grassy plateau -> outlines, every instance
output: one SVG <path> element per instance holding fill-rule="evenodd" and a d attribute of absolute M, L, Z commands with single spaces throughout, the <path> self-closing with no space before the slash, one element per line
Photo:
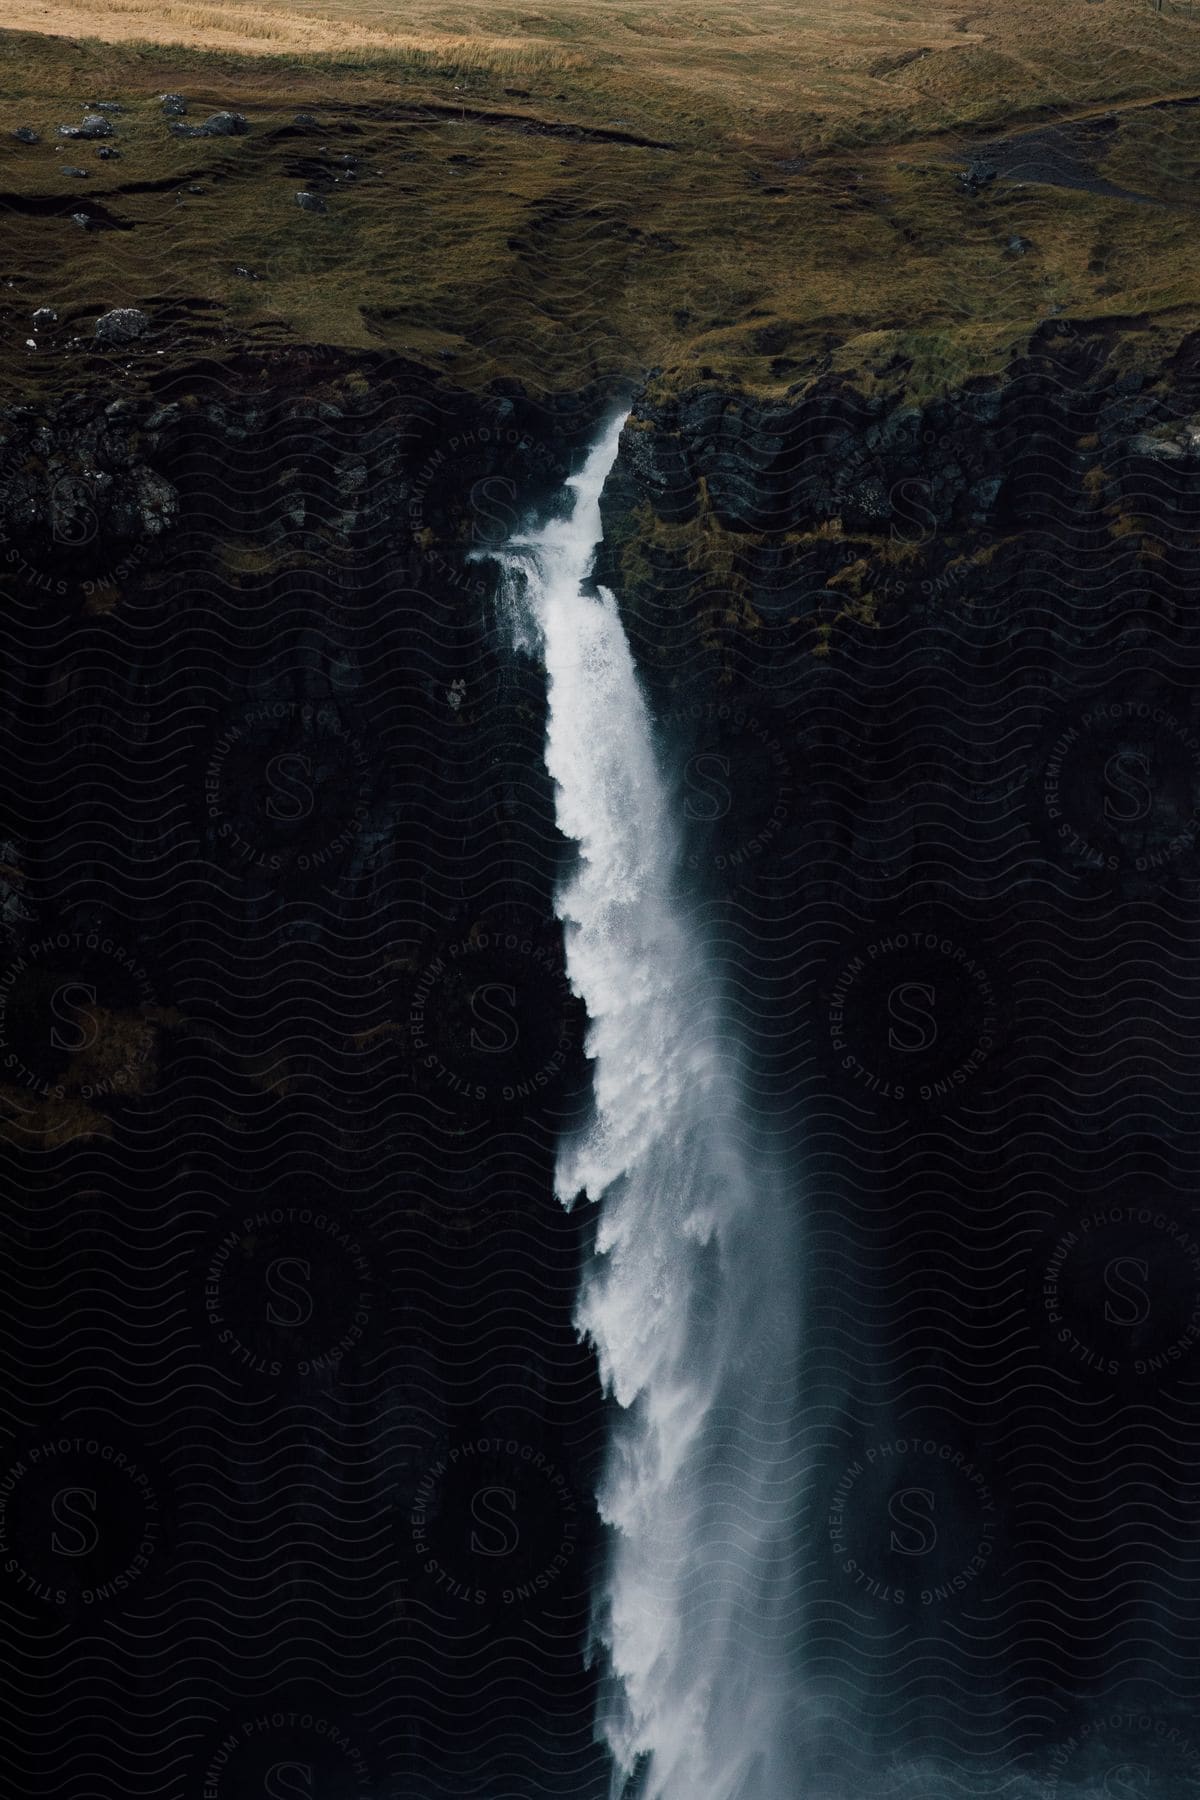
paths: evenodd
<path fill-rule="evenodd" d="M 539 392 L 658 371 L 667 383 L 713 378 L 760 391 L 781 391 L 830 369 L 917 395 L 1004 364 L 1046 319 L 1062 316 L 1163 354 L 1200 324 L 1200 6 L 1152 0 L 946 0 L 658 5 L 622 0 L 559 0 L 540 8 L 321 0 L 190 5 L 168 0 L 11 0 L 0 36 L 0 346 L 7 392 L 70 386 L 92 360 L 92 321 L 114 305 L 144 306 L 156 334 L 126 358 L 135 380 L 153 356 L 188 357 L 297 344 L 386 349 L 444 366 L 463 385 L 510 377 Z M 250 130 L 235 137 L 175 136 L 158 97 L 183 93 L 189 126 L 222 108 L 244 113 Z M 118 105 L 107 146 L 59 137 L 96 102 Z M 58 310 L 54 332 L 29 328 L 35 307 Z M 315 193 L 324 210 L 301 207 L 297 192 Z"/>

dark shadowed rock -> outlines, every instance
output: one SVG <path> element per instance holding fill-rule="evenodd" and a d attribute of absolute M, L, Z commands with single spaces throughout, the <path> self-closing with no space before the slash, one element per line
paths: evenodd
<path fill-rule="evenodd" d="M 244 115 L 236 112 L 222 111 L 212 115 L 199 125 L 172 124 L 171 129 L 176 136 L 192 138 L 204 138 L 243 135 L 249 132 L 250 126 Z"/>
<path fill-rule="evenodd" d="M 150 323 L 148 316 L 138 308 L 116 308 L 101 316 L 96 322 L 95 335 L 99 342 L 107 344 L 124 344 L 140 338 L 148 328 Z"/>
<path fill-rule="evenodd" d="M 42 307 L 35 310 L 32 315 L 32 323 L 35 330 L 44 328 L 58 322 L 58 312 L 52 307 Z"/>
<path fill-rule="evenodd" d="M 101 160 L 120 159 L 120 152 L 108 146 L 101 146 L 96 153 Z"/>
<path fill-rule="evenodd" d="M 87 171 L 82 168 L 68 165 L 61 167 L 60 173 L 70 177 L 83 178 L 87 178 Z"/>
<path fill-rule="evenodd" d="M 999 171 L 995 165 L 979 157 L 974 157 L 966 169 L 960 171 L 957 178 L 961 187 L 967 192 L 973 195 L 977 194 L 981 188 L 995 182 Z"/>
<path fill-rule="evenodd" d="M 310 191 L 298 191 L 295 196 L 297 204 L 304 210 L 317 213 L 323 213 L 327 211 L 326 203 L 323 197 Z"/>
<path fill-rule="evenodd" d="M 35 144 L 41 141 L 39 133 L 28 125 L 22 125 L 17 127 L 12 131 L 11 136 L 18 141 L 25 144 Z"/>
<path fill-rule="evenodd" d="M 204 123 L 204 129 L 209 135 L 218 136 L 247 134 L 250 128 L 248 120 L 241 113 L 230 111 L 219 111 L 208 118 Z"/>
<path fill-rule="evenodd" d="M 297 126 L 308 128 L 319 128 L 319 122 L 315 116 L 306 112 L 300 112 L 295 115 L 294 122 Z"/>
<path fill-rule="evenodd" d="M 167 93 L 160 96 L 162 114 L 171 117 L 183 117 L 187 112 L 188 108 L 186 100 L 180 93 Z"/>

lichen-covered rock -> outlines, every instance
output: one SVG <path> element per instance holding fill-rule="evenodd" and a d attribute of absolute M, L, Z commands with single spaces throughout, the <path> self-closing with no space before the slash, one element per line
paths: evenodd
<path fill-rule="evenodd" d="M 107 344 L 125 344 L 140 338 L 149 327 L 150 320 L 144 312 L 136 308 L 116 308 L 103 315 L 96 321 L 95 336 L 99 342 Z"/>

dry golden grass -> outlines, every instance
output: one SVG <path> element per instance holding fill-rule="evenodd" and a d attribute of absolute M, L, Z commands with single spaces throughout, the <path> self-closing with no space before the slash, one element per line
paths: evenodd
<path fill-rule="evenodd" d="M 395 8 L 377 9 L 373 23 L 360 7 L 339 19 L 335 6 L 285 6 L 227 0 L 222 4 L 199 6 L 167 0 L 102 0 L 94 6 L 74 0 L 15 0 L 3 20 L 7 29 L 96 39 L 105 42 L 140 41 L 208 49 L 232 49 L 251 54 L 323 56 L 363 50 L 385 56 L 426 58 L 462 67 L 567 68 L 581 59 L 550 45 L 540 49 L 516 39 L 486 32 L 479 37 L 411 27 L 412 13 Z"/>
<path fill-rule="evenodd" d="M 966 14 L 959 0 L 815 0 L 795 5 L 773 0 L 712 0 L 701 9 L 642 0 L 557 0 L 533 10 L 492 2 L 464 8 L 436 0 L 221 0 L 201 7 L 181 0 L 10 0 L 3 23 L 9 29 L 115 42 L 132 40 L 277 57 L 330 58 L 472 75 L 568 75 L 566 98 L 587 110 L 588 100 L 727 136 L 797 134 L 806 140 L 906 135 L 970 122 L 1157 92 L 1175 84 L 1196 52 L 1197 19 L 1188 0 L 1094 0 L 983 0 Z"/>

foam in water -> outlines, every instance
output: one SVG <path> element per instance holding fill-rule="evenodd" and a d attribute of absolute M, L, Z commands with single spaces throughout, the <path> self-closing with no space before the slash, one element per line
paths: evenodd
<path fill-rule="evenodd" d="M 595 1610 L 597 1643 L 607 1671 L 600 1724 L 614 1760 L 613 1795 L 621 1795 L 633 1770 L 646 1800 L 795 1800 L 799 1793 L 785 1646 L 796 1596 L 790 1559 L 799 1443 L 789 1440 L 797 1290 L 783 1186 L 753 1143 L 754 1127 L 743 1106 L 736 1046 L 721 1018 L 705 956 L 689 923 L 679 882 L 677 833 L 647 711 L 613 595 L 587 581 L 601 533 L 600 498 L 624 421 L 613 421 L 574 480 L 571 514 L 511 543 L 501 557 L 516 635 L 545 657 L 549 704 L 546 753 L 560 829 L 579 846 L 578 867 L 559 897 L 571 983 L 587 1004 L 595 1096 L 591 1125 L 560 1152 L 556 1184 L 566 1206 L 585 1195 L 601 1208 L 595 1249 L 583 1277 L 576 1321 L 595 1346 L 604 1383 L 617 1404 L 600 1506 L 612 1544 Z"/>

